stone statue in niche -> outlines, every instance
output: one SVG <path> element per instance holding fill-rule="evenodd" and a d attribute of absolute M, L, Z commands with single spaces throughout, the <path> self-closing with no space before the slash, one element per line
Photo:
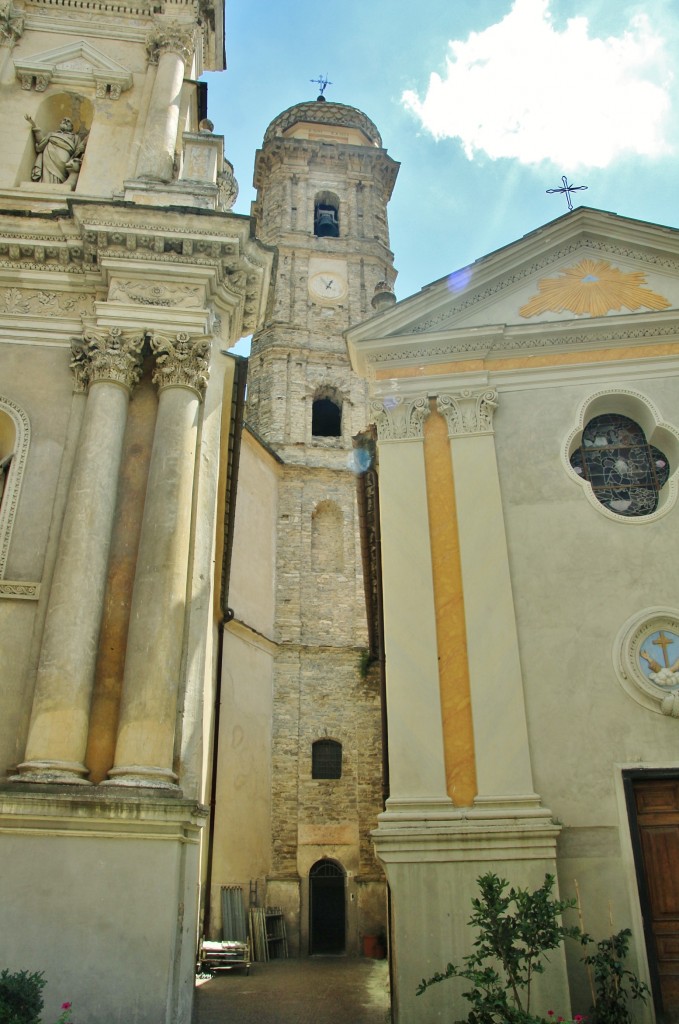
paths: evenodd
<path fill-rule="evenodd" d="M 36 159 L 31 174 L 31 181 L 54 184 L 67 184 L 71 190 L 75 188 L 87 141 L 87 132 L 82 130 L 75 132 L 72 120 L 67 117 L 63 118 L 57 131 L 43 131 L 36 124 L 28 113 L 25 118 L 30 124 L 33 135 L 36 153 Z"/>

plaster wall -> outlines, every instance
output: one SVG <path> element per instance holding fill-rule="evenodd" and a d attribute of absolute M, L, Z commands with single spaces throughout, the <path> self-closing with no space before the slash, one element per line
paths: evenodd
<path fill-rule="evenodd" d="M 236 500 L 234 538 L 229 591 L 229 599 L 237 619 L 265 637 L 272 638 L 274 626 L 274 569 L 276 550 L 276 508 L 281 468 L 272 455 L 264 449 L 248 430 L 243 429 L 241 445 L 238 490 Z"/>
<path fill-rule="evenodd" d="M 92 1024 L 159 1024 L 160 1020 L 190 1022 L 194 976 L 195 926 L 195 882 L 198 847 L 164 839 L 156 841 L 127 835 L 110 838 L 38 833 L 3 836 L 3 861 L 12 867 L 0 876 L 0 898 L 3 908 L 3 927 L 0 936 L 0 960 L 10 970 L 41 970 L 46 974 L 45 1020 L 56 1019 L 63 1001 L 71 1001 L 78 1016 Z M 177 1017 L 170 1013 L 173 997 L 177 997 Z M 182 953 L 182 933 L 190 953 Z M 158 1016 L 160 1006 L 167 1008 L 162 1017 Z"/>

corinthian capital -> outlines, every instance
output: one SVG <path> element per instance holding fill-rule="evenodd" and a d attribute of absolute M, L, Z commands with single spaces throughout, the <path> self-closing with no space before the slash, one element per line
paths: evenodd
<path fill-rule="evenodd" d="M 156 334 L 151 338 L 151 349 L 157 357 L 153 380 L 160 390 L 166 387 L 184 387 L 195 391 L 202 400 L 209 376 L 209 363 L 210 341 L 202 336 L 193 340 L 188 333 L 180 332 L 172 337 Z"/>
<path fill-rule="evenodd" d="M 446 418 L 449 437 L 476 434 L 493 433 L 493 416 L 497 403 L 497 391 L 483 387 L 482 389 L 462 389 L 458 392 L 442 394 L 437 397 L 437 409 Z"/>
<path fill-rule="evenodd" d="M 23 13 L 14 7 L 11 0 L 0 0 L 0 45 L 8 45 L 11 49 L 24 32 L 24 17 Z"/>
<path fill-rule="evenodd" d="M 429 413 L 429 400 L 425 395 L 414 399 L 399 397 L 388 397 L 378 402 L 371 402 L 371 415 L 376 424 L 379 440 L 384 441 L 413 439 L 422 439 L 424 422 Z"/>
<path fill-rule="evenodd" d="M 131 390 L 138 381 L 141 373 L 141 353 L 144 342 L 144 333 L 125 332 L 120 327 L 101 331 L 92 330 L 84 332 L 82 339 L 76 338 L 71 340 L 72 359 L 71 364 L 76 380 L 76 390 L 85 390 L 93 383 L 100 381 L 111 381 L 122 385 Z"/>
<path fill-rule="evenodd" d="M 192 58 L 195 48 L 194 25 L 180 23 L 175 21 L 157 23 L 150 31 L 146 39 L 146 48 L 149 62 L 156 65 L 163 52 L 171 52 L 180 56 L 185 63 Z"/>

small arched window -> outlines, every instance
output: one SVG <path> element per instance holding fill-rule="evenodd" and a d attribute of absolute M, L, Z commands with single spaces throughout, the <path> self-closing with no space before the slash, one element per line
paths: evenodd
<path fill-rule="evenodd" d="M 314 203 L 314 234 L 318 237 L 339 237 L 339 198 L 332 192 L 324 191 L 316 195 Z"/>
<path fill-rule="evenodd" d="M 340 779 L 342 774 L 342 743 L 329 739 L 322 739 L 314 742 L 312 746 L 312 779 Z"/>
<path fill-rule="evenodd" d="M 341 404 L 329 397 L 325 396 L 314 399 L 312 407 L 312 435 L 316 437 L 341 437 L 342 421 L 342 413 Z"/>
<path fill-rule="evenodd" d="M 590 419 L 583 431 L 581 445 L 571 455 L 570 464 L 577 475 L 591 484 L 593 494 L 601 504 L 615 514 L 627 517 L 648 516 L 657 510 L 660 491 L 670 475 L 669 461 L 664 453 L 647 442 L 643 429 L 632 419 L 612 412 Z"/>

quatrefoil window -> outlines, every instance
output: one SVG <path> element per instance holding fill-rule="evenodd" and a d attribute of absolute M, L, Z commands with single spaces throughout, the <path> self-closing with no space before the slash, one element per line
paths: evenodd
<path fill-rule="evenodd" d="M 646 516 L 656 512 L 660 492 L 670 474 L 669 460 L 662 451 L 648 443 L 642 427 L 631 418 L 613 413 L 607 413 L 590 419 L 582 433 L 581 445 L 571 455 L 570 464 L 576 474 L 591 484 L 593 494 L 601 504 L 615 514 L 627 517 Z"/>

